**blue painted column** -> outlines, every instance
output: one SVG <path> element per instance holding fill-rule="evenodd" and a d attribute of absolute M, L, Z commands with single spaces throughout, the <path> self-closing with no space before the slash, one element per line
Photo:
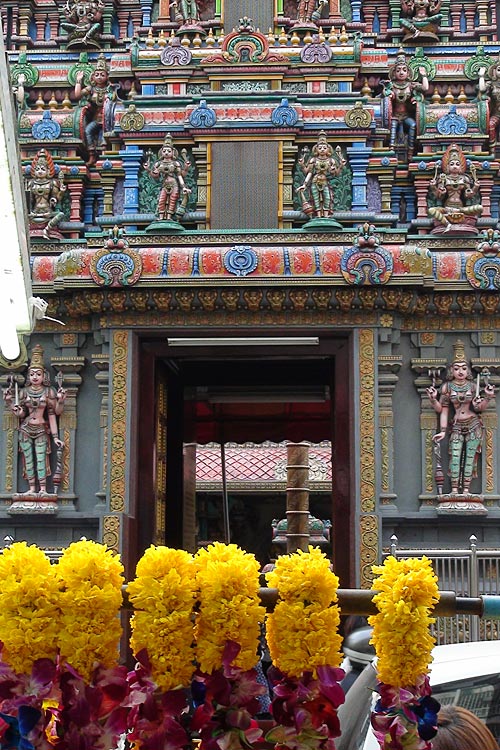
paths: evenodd
<path fill-rule="evenodd" d="M 125 172 L 124 191 L 124 215 L 138 214 L 139 209 L 139 189 L 138 176 L 140 167 L 142 162 L 143 152 L 137 145 L 127 145 L 125 150 L 118 152 L 122 159 L 123 167 Z M 129 229 L 135 231 L 138 226 L 129 225 Z"/>
<path fill-rule="evenodd" d="M 347 148 L 347 152 L 352 173 L 352 211 L 362 211 L 368 209 L 367 196 L 367 169 L 370 155 L 372 151 L 372 147 L 367 147 L 363 141 L 358 143 L 354 143 L 352 147 Z"/>
<path fill-rule="evenodd" d="M 151 23 L 152 4 L 153 0 L 140 0 L 140 4 L 142 13 L 142 27 L 150 27 Z"/>
<path fill-rule="evenodd" d="M 361 7 L 362 3 L 361 0 L 351 0 L 352 17 L 352 21 L 355 22 L 361 22 Z"/>
<path fill-rule="evenodd" d="M 99 189 L 91 187 L 84 190 L 83 201 L 83 220 L 85 225 L 89 226 L 95 224 L 94 217 L 94 209 L 95 201 L 98 195 Z"/>

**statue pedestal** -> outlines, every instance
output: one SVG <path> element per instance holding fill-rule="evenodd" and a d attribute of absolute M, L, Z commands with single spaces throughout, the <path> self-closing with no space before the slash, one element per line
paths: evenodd
<path fill-rule="evenodd" d="M 168 221 L 164 220 L 159 220 L 153 222 L 146 227 L 145 230 L 146 233 L 155 234 L 171 234 L 184 232 L 185 228 L 179 223 L 175 221 L 171 220 Z"/>
<path fill-rule="evenodd" d="M 474 493 L 449 493 L 437 496 L 437 511 L 438 515 L 460 514 L 469 515 L 487 515 L 488 512 L 483 503 L 483 495 Z"/>
<path fill-rule="evenodd" d="M 12 515 L 19 514 L 35 514 L 54 515 L 58 512 L 57 497 L 56 493 L 32 492 L 29 491 L 25 493 L 17 493 L 13 495 L 13 501 L 7 512 Z"/>
<path fill-rule="evenodd" d="M 333 217 L 317 217 L 312 219 L 303 225 L 301 229 L 307 231 L 330 231 L 336 229 L 341 229 L 342 225 L 337 222 Z"/>

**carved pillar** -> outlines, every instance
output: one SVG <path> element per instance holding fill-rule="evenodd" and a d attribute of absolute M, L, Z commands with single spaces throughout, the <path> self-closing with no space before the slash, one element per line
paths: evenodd
<path fill-rule="evenodd" d="M 151 12 L 153 5 L 153 0 L 140 0 L 141 4 L 142 20 L 142 26 L 146 27 L 151 26 Z"/>
<path fill-rule="evenodd" d="M 446 359 L 412 359 L 411 368 L 416 374 L 415 383 L 421 402 L 420 419 L 421 441 L 421 486 L 422 490 L 419 499 L 423 506 L 434 506 L 438 491 L 435 480 L 434 447 L 432 438 L 438 431 L 438 416 L 432 407 L 426 391 L 433 383 L 433 372 L 436 388 L 440 385 L 446 369 Z M 442 456 L 445 462 L 447 456 Z"/>
<path fill-rule="evenodd" d="M 294 167 L 297 157 L 297 148 L 292 141 L 283 141 L 280 148 L 280 186 L 281 186 L 279 202 L 280 202 L 278 219 L 280 228 L 292 228 L 292 220 L 284 220 L 284 211 L 293 211 L 293 173 Z"/>
<path fill-rule="evenodd" d="M 19 36 L 25 38 L 29 36 L 29 27 L 33 14 L 33 9 L 30 7 L 21 7 L 19 10 Z"/>
<path fill-rule="evenodd" d="M 491 218 L 491 194 L 493 186 L 493 175 L 487 172 L 482 174 L 480 179 L 481 185 L 480 194 L 481 198 L 480 202 L 483 208 L 482 218 Z"/>
<path fill-rule="evenodd" d="M 76 179 L 66 178 L 68 190 L 70 195 L 70 222 L 80 222 L 81 218 L 80 214 L 81 208 L 81 202 L 83 189 L 83 185 L 81 179 Z"/>
<path fill-rule="evenodd" d="M 378 355 L 378 418 L 381 474 L 380 479 L 380 507 L 382 512 L 390 507 L 393 511 L 397 499 L 394 489 L 394 425 L 393 396 L 402 362 L 402 357 L 391 355 Z"/>
<path fill-rule="evenodd" d="M 109 409 L 109 354 L 97 354 L 92 356 L 92 364 L 97 368 L 97 373 L 95 376 L 101 396 L 100 415 L 100 420 L 99 425 L 100 429 L 99 440 L 100 444 L 99 489 L 96 493 L 97 498 L 104 505 L 106 498 L 106 485 L 108 470 L 108 431 Z"/>
<path fill-rule="evenodd" d="M 196 165 L 197 171 L 197 187 L 198 191 L 197 198 L 197 210 L 201 213 L 205 212 L 205 223 L 197 223 L 197 229 L 205 229 L 209 227 L 209 223 L 210 217 L 209 213 L 210 209 L 208 198 L 208 178 L 207 143 L 199 143 L 192 150 L 193 160 Z"/>
<path fill-rule="evenodd" d="M 122 159 L 125 175 L 124 190 L 125 194 L 124 199 L 124 214 L 137 214 L 139 207 L 139 185 L 138 176 L 143 156 L 143 152 L 137 145 L 127 145 L 125 149 L 119 152 Z M 134 232 L 138 227 L 130 225 L 129 229 Z"/>
<path fill-rule="evenodd" d="M 0 456 L 1 465 L 0 478 L 0 500 L 11 500 L 13 494 L 18 491 L 17 482 L 17 478 L 18 434 L 17 430 L 19 421 L 11 411 L 2 403 L 3 414 L 2 419 L 2 434 Z M 17 372 L 13 373 L 16 376 L 19 388 L 24 386 L 25 377 Z M 7 382 L 8 374 L 3 374 L 0 378 L 0 388 L 6 388 L 8 384 Z"/>
<path fill-rule="evenodd" d="M 85 358 L 76 354 L 83 338 L 75 333 L 65 333 L 55 337 L 63 351 L 62 356 L 51 357 L 51 363 L 55 370 L 61 372 L 63 376 L 63 386 L 67 393 L 63 412 L 59 418 L 59 436 L 65 445 L 63 453 L 63 470 L 60 487 L 59 502 L 64 505 L 73 502 L 77 499 L 74 486 L 75 466 L 75 440 L 77 425 L 77 403 L 78 391 L 82 381 L 80 373 L 85 363 Z"/>
<path fill-rule="evenodd" d="M 389 172 L 382 172 L 378 174 L 378 178 L 381 192 L 381 212 L 391 212 L 391 190 L 394 180 L 394 174 L 392 170 Z"/>
<path fill-rule="evenodd" d="M 56 11 L 49 11 L 47 15 L 47 19 L 50 29 L 50 37 L 48 41 L 50 42 L 52 46 L 55 46 L 56 44 L 55 38 L 59 35 L 59 30 L 60 18 L 59 13 L 56 9 Z M 45 35 L 41 37 L 44 38 Z"/>
<path fill-rule="evenodd" d="M 354 211 L 359 210 L 367 210 L 368 206 L 367 201 L 367 170 L 369 159 L 372 149 L 371 147 L 367 147 L 364 142 L 358 142 L 347 148 L 349 162 L 352 172 L 352 208 Z"/>

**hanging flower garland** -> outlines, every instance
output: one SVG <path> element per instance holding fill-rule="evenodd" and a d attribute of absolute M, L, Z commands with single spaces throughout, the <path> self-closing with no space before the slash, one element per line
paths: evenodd
<path fill-rule="evenodd" d="M 61 670 L 59 679 L 61 695 L 59 707 L 48 709 L 54 718 L 53 732 L 58 736 L 58 750 L 71 750 L 76 746 L 102 750 L 116 746 L 119 738 L 127 728 L 128 698 L 127 668 L 118 664 L 120 639 L 122 632 L 119 615 L 122 602 L 123 568 L 119 557 L 105 546 L 91 541 L 81 540 L 65 549 L 58 564 L 58 571 L 62 583 L 60 633 L 59 637 Z"/>
<path fill-rule="evenodd" d="M 135 580 L 127 586 L 128 597 L 133 607 L 131 648 L 138 661 L 135 670 L 129 674 L 129 681 L 133 708 L 129 718 L 129 741 L 138 743 L 143 750 L 165 746 L 182 748 L 189 744 L 189 739 L 180 717 L 187 707 L 186 693 L 181 689 L 189 686 L 195 667 L 194 635 L 195 571 L 193 556 L 185 551 L 151 546 L 137 564 Z"/>
<path fill-rule="evenodd" d="M 255 669 L 258 659 L 257 651 L 261 624 L 264 620 L 266 610 L 260 605 L 259 590 L 259 565 L 255 557 L 233 544 L 215 543 L 199 550 L 195 557 L 196 564 L 199 608 L 196 619 L 195 630 L 199 668 L 192 685 L 192 692 L 196 708 L 191 725 L 192 729 L 200 733 L 202 750 L 218 750 L 230 746 L 234 750 L 239 747 L 247 747 L 263 735 L 252 717 L 260 710 L 258 698 L 266 689 L 258 683 Z"/>
<path fill-rule="evenodd" d="M 396 560 L 392 555 L 386 559 L 383 565 L 373 567 L 375 578 L 371 589 L 378 591 L 373 600 L 379 612 L 369 618 L 369 624 L 373 626 L 373 641 L 378 659 L 379 698 L 372 716 L 372 727 L 382 750 L 431 750 L 430 740 L 435 736 L 439 703 L 432 698 L 428 676 L 428 671 L 434 640 L 430 634 L 429 627 L 435 620 L 430 614 L 439 598 L 437 578 L 433 571 L 431 562 L 427 557 Z"/>
<path fill-rule="evenodd" d="M 329 561 L 319 548 L 309 547 L 308 552 L 299 551 L 295 554 L 278 557 L 275 569 L 266 575 L 268 585 L 278 590 L 278 602 L 274 611 L 268 615 L 266 620 L 268 644 L 275 671 L 271 672 L 275 697 L 272 704 L 273 716 L 279 725 L 265 736 L 268 741 L 291 747 L 304 746 L 312 748 L 333 748 L 332 738 L 341 734 L 336 710 L 344 700 L 344 694 L 339 682 L 344 676 L 343 670 L 339 669 L 341 638 L 338 632 L 340 613 L 337 604 L 338 577 L 331 571 Z"/>
<path fill-rule="evenodd" d="M 60 601 L 62 614 L 59 641 L 61 660 L 67 663 L 89 683 L 96 666 L 111 667 L 117 664 L 119 642 L 122 632 L 119 615 L 122 602 L 123 566 L 118 556 L 105 546 L 92 541 L 83 540 L 74 543 L 64 550 L 58 564 L 58 570 L 63 586 Z"/>
<path fill-rule="evenodd" d="M 60 582 L 57 575 L 56 566 L 52 566 L 44 552 L 35 546 L 29 546 L 23 541 L 2 550 L 0 557 L 0 641 L 2 645 L 0 665 L 0 745 L 11 746 L 20 742 L 26 750 L 33 747 L 46 747 L 45 734 L 46 716 L 44 710 L 44 701 L 52 699 L 57 689 L 56 671 L 57 641 L 60 620 L 59 599 Z"/>
<path fill-rule="evenodd" d="M 57 575 L 56 566 L 52 566 L 44 552 L 35 546 L 29 546 L 24 542 L 18 542 L 4 549 L 0 555 L 0 640 L 3 645 L 1 657 L 17 673 L 29 675 L 36 660 L 43 658 L 55 660 L 57 653 L 57 644 L 60 618 L 59 603 L 59 581 Z"/>
<path fill-rule="evenodd" d="M 132 652 L 136 655 L 146 649 L 152 676 L 160 690 L 166 692 L 175 688 L 189 685 L 194 671 L 193 624 L 193 610 L 195 599 L 195 568 L 192 555 L 185 551 L 151 546 L 137 564 L 135 580 L 128 584 L 127 592 L 134 611 L 131 623 L 132 628 L 131 645 Z"/>

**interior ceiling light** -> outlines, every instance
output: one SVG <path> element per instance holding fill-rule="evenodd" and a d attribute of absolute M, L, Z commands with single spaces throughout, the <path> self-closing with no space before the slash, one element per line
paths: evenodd
<path fill-rule="evenodd" d="M 221 347 L 244 346 L 312 346 L 319 345 L 319 337 L 236 337 L 232 338 L 222 337 L 216 338 L 167 338 L 168 345 L 174 347 Z"/>

